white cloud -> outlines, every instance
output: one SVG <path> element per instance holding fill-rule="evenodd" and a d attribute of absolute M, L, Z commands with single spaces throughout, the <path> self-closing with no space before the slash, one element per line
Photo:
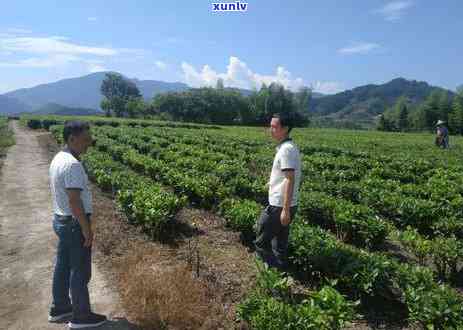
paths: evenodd
<path fill-rule="evenodd" d="M 31 68 L 43 68 L 63 66 L 67 65 L 69 63 L 82 61 L 82 59 L 76 56 L 67 54 L 55 54 L 55 55 L 39 58 L 41 57 L 32 57 L 25 59 L 15 61 L 11 62 L 0 62 L 0 67 L 11 67 L 26 68 L 24 67 Z"/>
<path fill-rule="evenodd" d="M 119 53 L 116 49 L 101 47 L 94 47 L 84 46 L 64 41 L 62 37 L 15 37 L 13 38 L 6 38 L 0 39 L 0 50 L 9 51 L 14 51 L 44 54 L 87 54 L 99 56 L 111 56 Z"/>
<path fill-rule="evenodd" d="M 413 1 L 394 1 L 388 3 L 384 6 L 381 8 L 374 11 L 374 12 L 382 15 L 386 21 L 395 21 L 400 19 L 409 8 L 413 6 Z"/>
<path fill-rule="evenodd" d="M 331 81 L 324 81 L 326 82 L 321 81 L 317 81 L 313 83 L 312 82 L 311 86 L 314 92 L 316 92 L 326 94 L 333 94 L 341 92 L 341 91 L 345 90 L 345 88 L 343 84 L 339 82 Z"/>
<path fill-rule="evenodd" d="M 304 85 L 302 78 L 293 78 L 291 73 L 281 66 L 278 66 L 274 75 L 264 75 L 256 73 L 249 69 L 246 63 L 242 61 L 237 57 L 231 56 L 227 68 L 227 72 L 219 73 L 214 70 L 208 65 L 204 65 L 202 70 L 198 71 L 191 65 L 185 62 L 182 62 L 182 66 L 184 81 L 191 86 L 195 87 L 206 86 L 214 86 L 219 78 L 222 78 L 225 86 L 243 88 L 247 89 L 258 88 L 264 83 L 268 85 L 273 82 L 278 83 L 291 90 L 296 90 Z"/>
<path fill-rule="evenodd" d="M 114 49 L 120 53 L 129 54 L 130 54 L 132 59 L 136 58 L 137 59 L 141 59 L 152 54 L 152 53 L 150 50 L 134 48 L 116 48 L 118 49 Z"/>
<path fill-rule="evenodd" d="M 83 58 L 79 56 L 72 55 L 66 54 L 53 54 L 53 55 L 41 57 L 32 57 L 15 61 L 11 61 L 7 62 L 4 61 L 0 62 L 0 67 L 11 68 L 51 68 L 64 67 L 71 64 L 73 65 L 78 64 L 84 65 L 89 72 L 96 72 L 107 71 L 107 69 L 104 65 L 104 61 L 96 59 Z"/>
<path fill-rule="evenodd" d="M 70 39 L 68 37 L 60 36 L 50 36 L 52 37 L 48 37 L 51 39 L 61 41 L 65 41 Z"/>
<path fill-rule="evenodd" d="M 93 63 L 89 63 L 88 66 L 88 71 L 92 73 L 96 72 L 107 71 L 108 71 L 104 66 L 99 64 Z"/>
<path fill-rule="evenodd" d="M 14 36 L 10 34 L 0 34 L 0 56 L 9 56 L 15 55 L 18 57 L 0 62 L 1 67 L 29 67 L 34 68 L 45 67 L 62 66 L 72 62 L 80 62 L 88 66 L 89 71 L 104 70 L 103 62 L 98 62 L 98 59 L 112 57 L 120 60 L 126 58 L 139 59 L 151 53 L 149 51 L 141 49 L 121 48 L 88 46 L 71 42 L 68 37 L 60 36 L 37 37 Z"/>
<path fill-rule="evenodd" d="M 158 61 L 155 62 L 156 67 L 161 70 L 165 70 L 167 68 L 167 64 L 163 62 L 158 60 Z"/>
<path fill-rule="evenodd" d="M 381 47 L 379 44 L 373 43 L 367 43 L 361 42 L 363 43 L 355 43 L 349 46 L 338 49 L 338 53 L 345 54 L 365 54 L 370 52 Z"/>
<path fill-rule="evenodd" d="M 88 17 L 87 20 L 93 22 L 97 21 L 97 17 Z"/>

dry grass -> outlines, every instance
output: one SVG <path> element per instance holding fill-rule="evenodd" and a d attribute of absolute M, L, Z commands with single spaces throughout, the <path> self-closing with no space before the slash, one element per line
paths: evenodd
<path fill-rule="evenodd" d="M 124 215 L 119 212 L 108 194 L 103 193 L 93 185 L 94 205 L 96 225 L 96 260 L 106 271 L 121 296 L 121 302 L 130 321 L 145 329 L 237 329 L 235 307 L 252 285 L 255 276 L 252 257 L 240 242 L 238 234 L 224 230 L 221 220 L 208 212 L 191 209 L 183 209 L 177 216 L 178 222 L 187 222 L 195 227 L 195 236 L 180 237 L 174 244 L 167 245 L 152 241 L 136 227 L 129 225 Z"/>
<path fill-rule="evenodd" d="M 2 159 L 6 157 L 8 147 L 9 147 L 15 144 L 15 140 L 13 134 L 13 133 L 8 127 L 8 122 L 2 122 L 0 117 L 0 171 L 1 169 L 4 161 Z M 1 170 L 0 173 L 1 175 Z"/>
<path fill-rule="evenodd" d="M 104 264 L 111 274 L 121 296 L 122 304 L 130 320 L 145 329 L 234 329 L 239 326 L 235 321 L 235 307 L 252 285 L 254 276 L 252 258 L 240 243 L 237 235 L 212 226 L 215 220 L 202 211 L 186 209 L 179 214 L 179 218 L 188 218 L 199 226 L 198 231 L 203 233 L 195 237 L 191 237 L 180 240 L 173 246 L 151 241 L 136 228 L 128 224 L 122 215 L 115 210 L 113 202 L 94 188 L 95 217 L 97 221 L 96 244 L 99 263 Z"/>
<path fill-rule="evenodd" d="M 143 250 L 139 250 L 135 254 L 121 259 L 119 266 L 119 272 L 118 285 L 124 308 L 138 325 L 147 329 L 176 329 L 180 330 L 187 329 L 219 329 L 223 323 L 223 311 L 221 305 L 216 300 L 216 293 L 212 287 L 194 276 L 187 264 L 179 263 L 175 265 L 159 264 L 160 256 L 146 255 Z"/>

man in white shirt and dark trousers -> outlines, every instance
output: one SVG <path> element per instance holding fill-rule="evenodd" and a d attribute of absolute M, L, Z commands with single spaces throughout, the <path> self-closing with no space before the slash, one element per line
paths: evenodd
<path fill-rule="evenodd" d="M 99 326 L 106 322 L 106 317 L 91 312 L 88 287 L 91 275 L 91 248 L 93 240 L 94 224 L 89 222 L 92 212 L 91 194 L 87 175 L 85 169 L 80 161 L 80 156 L 85 153 L 92 143 L 92 139 L 88 123 L 77 121 L 65 122 L 63 135 L 66 146 L 63 150 L 56 154 L 50 165 L 49 171 L 54 213 L 53 228 L 58 238 L 57 255 L 53 278 L 52 291 L 53 298 L 49 316 L 49 322 L 59 322 L 71 318 L 68 326 L 72 329 L 76 329 Z"/>
<path fill-rule="evenodd" d="M 293 124 L 289 118 L 282 114 L 276 114 L 272 116 L 270 127 L 272 138 L 278 142 L 269 183 L 269 202 L 258 221 L 255 244 L 257 254 L 267 265 L 283 270 L 287 267 L 287 255 L 289 231 L 290 224 L 294 217 L 297 210 L 297 206 L 298 192 L 301 179 L 301 157 L 298 148 L 289 136 Z"/>

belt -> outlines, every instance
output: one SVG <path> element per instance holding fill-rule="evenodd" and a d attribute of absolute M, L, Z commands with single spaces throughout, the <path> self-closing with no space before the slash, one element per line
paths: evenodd
<path fill-rule="evenodd" d="M 77 220 L 74 216 L 68 215 L 61 215 L 55 214 L 56 217 L 58 221 L 65 223 L 73 221 L 74 219 Z M 90 220 L 91 214 L 92 213 L 87 213 L 86 215 L 88 220 Z"/>

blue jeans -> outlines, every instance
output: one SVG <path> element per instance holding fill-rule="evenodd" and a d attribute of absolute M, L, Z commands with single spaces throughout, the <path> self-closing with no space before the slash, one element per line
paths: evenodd
<path fill-rule="evenodd" d="M 89 297 L 88 284 L 91 277 L 91 247 L 83 247 L 84 239 L 79 222 L 75 219 L 64 221 L 63 217 L 55 214 L 53 222 L 53 228 L 59 239 L 57 249 L 57 254 L 55 267 L 53 276 L 52 293 L 53 299 L 51 307 L 57 310 L 65 310 L 72 306 L 73 317 L 78 318 L 87 316 L 91 312 Z M 68 293 L 70 292 L 72 300 L 72 304 Z"/>

